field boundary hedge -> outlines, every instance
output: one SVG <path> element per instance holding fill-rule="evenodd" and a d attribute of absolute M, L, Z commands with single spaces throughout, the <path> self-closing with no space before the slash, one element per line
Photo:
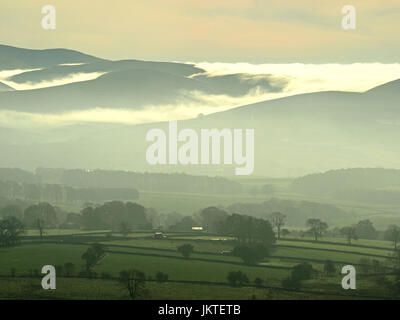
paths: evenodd
<path fill-rule="evenodd" d="M 329 241 L 318 241 L 306 239 L 283 238 L 282 238 L 281 239 L 282 241 L 299 242 L 311 243 L 315 244 L 319 244 L 336 245 L 350 247 L 356 247 L 369 249 L 373 249 L 389 251 L 394 251 L 394 249 L 392 248 L 380 247 L 376 246 L 372 246 L 356 244 L 352 244 L 344 243 Z"/>
<path fill-rule="evenodd" d="M 270 286 L 260 285 L 256 285 L 248 283 L 240 286 L 233 286 L 226 282 L 222 282 L 216 281 L 215 282 L 209 281 L 181 280 L 167 280 L 160 282 L 155 279 L 145 279 L 144 282 L 172 283 L 185 284 L 199 285 L 220 286 L 224 286 L 236 288 L 252 288 L 274 290 L 279 291 L 283 291 L 293 293 L 318 295 L 338 297 L 355 298 L 362 298 L 378 300 L 394 300 L 394 297 L 372 296 L 368 295 L 348 294 L 339 293 L 308 290 L 295 290 L 287 288 L 281 287 Z M 60 276 L 57 278 L 70 279 L 82 279 L 90 281 L 90 280 L 113 281 L 117 281 L 120 279 L 117 277 L 110 277 L 106 279 L 97 277 L 92 277 L 92 278 L 80 276 L 74 276 L 66 277 Z M 0 275 L 0 279 L 39 279 L 42 277 L 28 276 L 18 276 L 12 277 Z"/>
<path fill-rule="evenodd" d="M 378 255 L 368 253 L 364 253 L 357 251 L 349 251 L 334 249 L 326 248 L 322 248 L 306 247 L 300 246 L 282 245 L 276 244 L 275 247 L 287 248 L 298 249 L 304 249 L 311 250 L 324 251 L 342 253 L 358 255 L 367 256 L 372 257 L 389 259 L 393 259 L 394 258 L 390 256 Z"/>

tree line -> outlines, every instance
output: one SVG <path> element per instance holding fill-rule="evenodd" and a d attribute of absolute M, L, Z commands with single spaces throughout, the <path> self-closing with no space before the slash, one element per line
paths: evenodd
<path fill-rule="evenodd" d="M 242 192 L 242 184 L 225 178 L 220 177 L 198 176 L 181 173 L 155 173 L 106 170 L 85 170 L 77 169 L 73 170 L 37 168 L 36 174 L 42 182 L 55 183 L 72 186 L 81 187 L 88 187 L 92 188 L 100 185 L 109 188 L 132 188 L 140 190 L 148 190 L 166 192 L 184 192 L 229 194 Z"/>
<path fill-rule="evenodd" d="M 80 187 L 74 187 L 57 184 L 24 183 L 12 181 L 0 181 L 0 196 L 9 199 L 18 199 L 38 202 L 36 201 L 56 203 L 72 203 L 87 202 L 91 201 L 96 202 L 101 202 L 109 200 L 134 200 L 139 198 L 139 193 L 136 189 L 132 188 Z"/>

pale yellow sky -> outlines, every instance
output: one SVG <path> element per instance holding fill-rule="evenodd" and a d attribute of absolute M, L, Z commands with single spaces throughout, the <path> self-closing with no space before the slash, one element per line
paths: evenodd
<path fill-rule="evenodd" d="M 115 59 L 132 58 L 152 60 L 190 61 L 250 62 L 257 63 L 296 62 L 318 63 L 327 62 L 399 62 L 400 44 L 398 33 L 400 26 L 400 1 L 394 0 L 211 0 L 82 0 L 78 1 L 64 0 L 0 0 L 0 43 L 36 49 L 60 47 L 74 49 L 105 58 Z M 53 32 L 41 29 L 41 7 L 47 4 L 54 5 L 57 11 L 57 28 Z M 349 4 L 355 6 L 357 11 L 357 30 L 345 31 L 341 28 L 342 7 Z"/>

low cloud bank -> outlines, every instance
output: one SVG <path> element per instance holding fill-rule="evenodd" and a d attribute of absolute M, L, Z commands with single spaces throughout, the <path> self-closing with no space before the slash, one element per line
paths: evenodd
<path fill-rule="evenodd" d="M 228 76 L 229 82 L 234 80 L 235 85 L 242 80 L 246 82 L 246 88 L 239 94 L 211 94 L 198 91 L 183 91 L 174 103 L 162 105 L 149 105 L 139 110 L 115 109 L 104 107 L 85 110 L 74 110 L 57 114 L 41 114 L 4 110 L 0 112 L 0 126 L 9 127 L 26 127 L 59 126 L 89 122 L 132 124 L 187 119 L 196 117 L 200 114 L 206 115 L 211 113 L 223 111 L 236 107 L 254 103 L 298 94 L 322 91 L 346 91 L 363 92 L 382 84 L 400 78 L 400 64 L 362 63 L 344 65 L 340 64 L 268 64 L 256 65 L 245 63 L 212 63 L 205 62 L 194 64 L 207 72 L 191 76 L 200 80 L 209 77 L 219 81 L 219 77 Z M 17 90 L 27 90 L 65 84 L 75 82 L 93 80 L 104 74 L 100 72 L 72 74 L 65 78 L 33 84 L 28 83 L 18 84 L 4 79 L 28 70 L 12 70 L 10 71 L 0 71 L 0 81 Z M 265 77 L 273 90 L 265 90 L 265 86 L 260 86 Z M 249 83 L 254 83 L 254 87 L 249 86 Z"/>

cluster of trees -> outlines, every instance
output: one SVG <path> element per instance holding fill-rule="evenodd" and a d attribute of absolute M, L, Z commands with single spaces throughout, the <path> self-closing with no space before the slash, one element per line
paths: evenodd
<path fill-rule="evenodd" d="M 340 229 L 340 233 L 345 237 L 351 246 L 352 240 L 365 239 L 376 239 L 377 235 L 377 232 L 373 225 L 371 221 L 367 220 L 360 220 L 357 224 L 349 226 L 344 227 Z M 396 225 L 389 225 L 384 234 L 384 240 L 392 241 L 396 250 L 397 245 L 400 240 L 400 227 Z"/>
<path fill-rule="evenodd" d="M 286 278 L 282 280 L 282 286 L 285 288 L 292 290 L 296 290 L 300 289 L 302 280 L 306 280 L 311 279 L 315 273 L 315 271 L 312 266 L 311 264 L 305 262 L 297 265 L 293 267 L 291 273 L 290 277 Z"/>
<path fill-rule="evenodd" d="M 93 230 L 102 230 L 107 229 L 120 230 L 123 223 L 128 230 L 131 229 L 149 229 L 153 227 L 147 216 L 147 212 L 146 208 L 136 203 L 116 201 L 112 201 L 96 207 L 90 206 L 83 209 L 80 218 L 80 223 L 84 229 Z M 67 217 L 67 222 L 71 221 L 76 222 L 78 218 L 75 213 Z"/>
<path fill-rule="evenodd" d="M 9 246 L 17 244 L 21 235 L 23 234 L 25 229 L 38 229 L 42 238 L 45 228 L 53 228 L 57 227 L 57 214 L 54 207 L 47 203 L 41 203 L 29 206 L 24 210 L 20 207 L 16 205 L 10 205 L 5 207 L 0 210 L 0 246 Z"/>
<path fill-rule="evenodd" d="M 58 225 L 58 214 L 56 208 L 48 203 L 40 203 L 38 204 L 30 205 L 23 210 L 21 206 L 17 205 L 9 205 L 4 207 L 0 209 L 0 217 L 7 221 L 7 218 L 15 218 L 19 223 L 23 224 L 26 229 L 38 229 L 41 231 L 46 228 L 56 228 Z"/>
<path fill-rule="evenodd" d="M 290 276 L 282 280 L 282 287 L 291 290 L 299 290 L 302 285 L 302 281 L 312 279 L 319 272 L 313 268 L 313 267 L 310 263 L 304 262 L 294 266 L 291 271 Z M 227 276 L 227 281 L 230 285 L 235 286 L 242 286 L 251 283 L 247 275 L 241 271 L 230 271 Z M 331 275 L 335 273 L 336 269 L 335 265 L 331 261 L 327 260 L 324 265 L 324 271 L 326 275 Z M 263 280 L 258 277 L 254 279 L 254 284 L 258 287 L 263 286 Z"/>
<path fill-rule="evenodd" d="M 241 286 L 249 283 L 249 279 L 247 275 L 241 271 L 232 271 L 228 273 L 227 278 L 228 283 L 232 286 Z"/>
<path fill-rule="evenodd" d="M 275 241 L 275 236 L 270 222 L 266 220 L 249 216 L 242 215 L 238 214 L 227 215 L 229 216 L 220 224 L 220 233 L 225 235 L 234 237 L 240 245 L 261 243 L 265 245 L 272 245 Z"/>
<path fill-rule="evenodd" d="M 348 243 L 351 244 L 352 240 L 365 239 L 376 239 L 378 234 L 377 230 L 376 230 L 371 221 L 367 219 L 360 221 L 356 224 L 339 228 L 335 228 L 331 230 L 328 230 L 328 224 L 322 220 L 314 218 L 311 218 L 306 220 L 306 225 L 309 229 L 304 232 L 301 232 L 301 236 L 310 235 L 317 241 L 324 235 L 329 235 L 334 237 L 343 236 L 347 239 Z"/>
<path fill-rule="evenodd" d="M 182 217 L 177 216 L 178 220 L 169 226 L 169 230 L 174 231 L 191 231 L 193 226 L 202 226 L 204 231 L 211 233 L 216 233 L 235 237 L 240 244 L 261 242 L 266 243 L 271 243 L 275 240 L 271 222 L 267 220 L 240 214 L 230 214 L 224 210 L 216 207 L 207 207 L 194 216 L 186 216 Z M 279 233 L 279 236 L 281 232 L 281 228 L 284 224 L 287 218 L 283 215 L 283 219 L 278 219 L 272 220 Z"/>
<path fill-rule="evenodd" d="M 25 229 L 38 229 L 42 238 L 45 228 L 57 228 L 57 214 L 54 207 L 47 203 L 39 203 L 28 207 L 23 211 L 19 206 L 13 205 L 6 206 L 0 210 L 0 246 L 10 246 L 18 243 L 22 234 L 23 234 Z"/>
<path fill-rule="evenodd" d="M 328 224 L 327 223 L 320 220 L 320 219 L 311 218 L 306 221 L 307 228 L 308 227 L 309 228 L 306 232 L 306 234 L 309 234 L 313 236 L 315 241 L 318 241 L 319 238 L 323 236 L 324 232 L 325 234 L 328 228 Z"/>
<path fill-rule="evenodd" d="M 182 255 L 185 259 L 189 259 L 190 255 L 194 252 L 194 247 L 190 244 L 184 244 L 182 245 L 177 247 L 177 251 L 182 254 Z"/>
<path fill-rule="evenodd" d="M 227 215 L 225 220 L 220 225 L 220 233 L 233 237 L 237 240 L 237 244 L 232 251 L 232 255 L 241 258 L 245 264 L 252 265 L 264 260 L 270 253 L 272 245 L 275 241 L 275 236 L 270 222 L 266 220 L 237 214 Z"/>
<path fill-rule="evenodd" d="M 225 222 L 228 217 L 229 214 L 225 211 L 219 208 L 215 207 L 207 207 L 200 212 L 200 217 L 199 219 L 204 230 L 211 233 L 217 233 L 221 230 L 221 225 Z"/>
<path fill-rule="evenodd" d="M 37 229 L 52 228 L 56 228 L 58 223 L 57 219 L 57 215 L 56 211 L 54 207 L 48 203 L 41 203 L 30 206 L 25 209 L 24 213 L 23 222 L 27 229 L 34 229 L 39 228 Z"/>
<path fill-rule="evenodd" d="M 232 251 L 232 255 L 241 258 L 245 264 L 250 265 L 254 265 L 262 261 L 268 256 L 270 255 L 270 247 L 266 246 L 262 244 L 255 244 L 257 245 L 245 246 L 235 246 L 233 250 Z"/>
<path fill-rule="evenodd" d="M 27 229 L 34 229 L 39 230 L 41 237 L 44 233 L 45 229 L 68 228 L 94 230 L 102 230 L 109 229 L 117 231 L 127 235 L 133 229 L 151 229 L 153 225 L 152 220 L 158 214 L 153 210 L 147 209 L 136 203 L 117 201 L 111 201 L 98 206 L 90 205 L 84 208 L 81 213 L 66 213 L 46 202 L 30 205 L 23 210 L 21 206 L 17 205 L 9 205 L 0 209 L 0 221 L 4 221 L 8 218 L 12 217 Z"/>
<path fill-rule="evenodd" d="M 208 207 L 201 211 L 198 218 L 205 231 L 221 234 L 235 238 L 237 243 L 231 254 L 241 258 L 245 264 L 253 265 L 261 261 L 270 254 L 271 247 L 275 240 L 275 235 L 271 223 L 267 220 L 257 218 L 243 215 L 235 214 L 230 215 L 223 210 L 215 207 Z M 177 229 L 182 231 L 191 230 L 192 226 L 196 225 L 195 220 L 191 217 L 185 217 L 170 228 Z M 193 246 L 188 243 L 178 247 L 178 251 L 187 259 L 193 251 Z M 285 216 L 279 213 L 283 218 L 279 220 L 277 214 L 273 224 L 279 229 L 284 225 Z"/>
<path fill-rule="evenodd" d="M 18 244 L 20 240 L 20 236 L 24 233 L 24 227 L 21 221 L 14 217 L 8 217 L 8 218 L 1 220 L 0 221 L 0 246 L 4 246 L 5 247 L 14 245 Z"/>
<path fill-rule="evenodd" d="M 370 239 L 372 240 L 377 238 L 378 234 L 378 233 L 373 224 L 370 220 L 366 219 L 358 222 L 354 227 L 358 238 L 363 239 Z"/>
<path fill-rule="evenodd" d="M 92 245 L 82 254 L 81 258 L 85 261 L 85 264 L 86 270 L 87 275 L 91 275 L 93 272 L 93 268 L 105 257 L 106 253 L 106 246 L 101 244 L 96 243 Z"/>

